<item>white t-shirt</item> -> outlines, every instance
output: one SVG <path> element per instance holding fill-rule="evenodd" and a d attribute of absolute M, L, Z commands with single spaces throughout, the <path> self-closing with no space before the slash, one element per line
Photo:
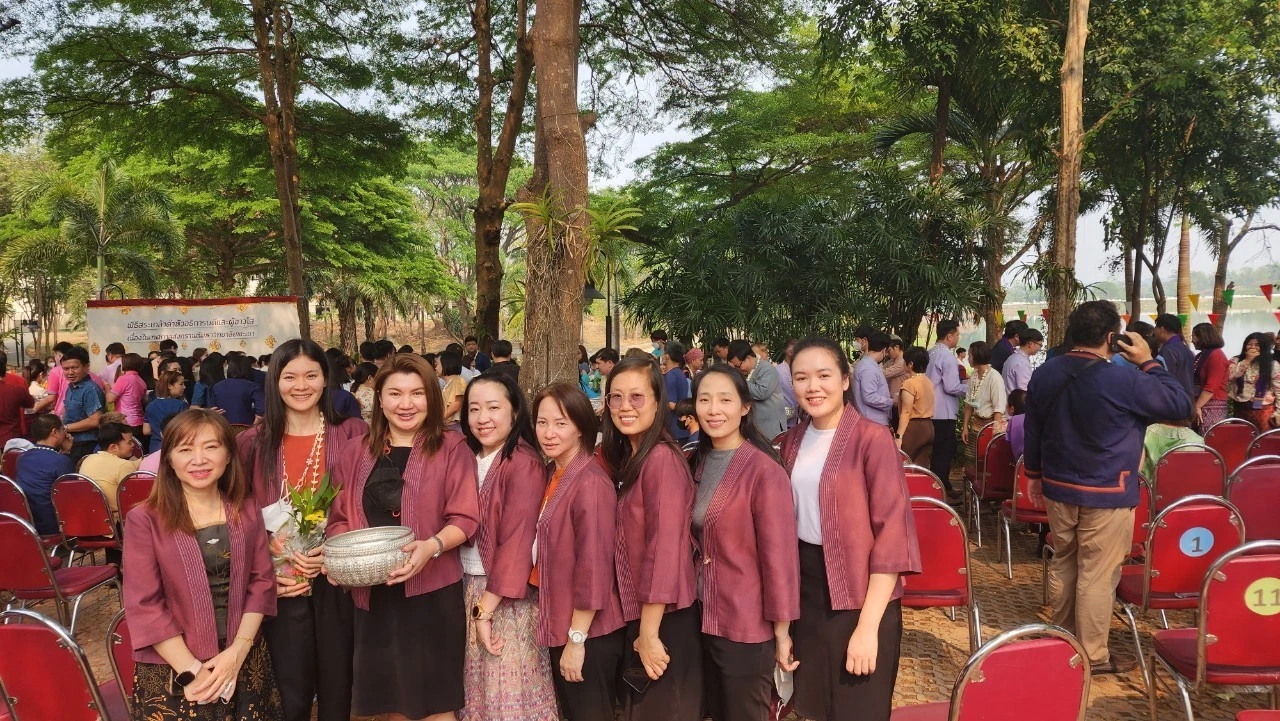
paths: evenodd
<path fill-rule="evenodd" d="M 478 544 L 464 544 L 460 547 L 460 557 L 464 571 L 467 575 L 476 576 L 482 576 L 486 575 L 480 554 Z M 482 488 L 488 472 L 494 461 L 501 452 L 500 448 L 486 456 L 477 455 L 477 474 L 478 488 Z"/>
<path fill-rule="evenodd" d="M 837 428 L 822 431 L 810 425 L 801 442 L 791 476 L 794 503 L 796 508 L 798 537 L 801 541 L 816 545 L 822 545 L 822 533 L 819 490 L 822 473 Z"/>

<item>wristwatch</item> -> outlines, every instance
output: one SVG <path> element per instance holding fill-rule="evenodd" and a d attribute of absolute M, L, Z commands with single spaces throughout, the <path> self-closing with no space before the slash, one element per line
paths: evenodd
<path fill-rule="evenodd" d="M 193 663 L 190 669 L 177 674 L 174 680 L 181 687 L 185 687 L 194 681 L 203 664 L 197 658 Z"/>
<path fill-rule="evenodd" d="M 587 634 L 581 631 L 575 630 L 571 628 L 568 632 L 568 639 L 571 644 L 580 645 L 584 643 L 587 639 Z"/>
<path fill-rule="evenodd" d="M 494 615 L 494 612 L 485 610 L 481 603 L 477 602 L 472 608 L 471 613 L 472 620 L 477 621 L 487 621 L 492 619 Z"/>

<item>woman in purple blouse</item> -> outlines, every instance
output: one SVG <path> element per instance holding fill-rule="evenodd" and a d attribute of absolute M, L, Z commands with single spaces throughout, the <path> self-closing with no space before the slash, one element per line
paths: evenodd
<path fill-rule="evenodd" d="M 264 617 L 275 615 L 276 599 L 272 567 L 261 513 L 248 493 L 247 482 L 234 453 L 234 437 L 227 421 L 216 411 L 193 409 L 179 414 L 166 427 L 156 485 L 149 499 L 131 511 L 126 518 L 123 595 L 135 660 L 132 708 L 133 719 L 172 718 L 229 721 L 279 721 L 281 708 L 268 651 L 258 632 Z"/>

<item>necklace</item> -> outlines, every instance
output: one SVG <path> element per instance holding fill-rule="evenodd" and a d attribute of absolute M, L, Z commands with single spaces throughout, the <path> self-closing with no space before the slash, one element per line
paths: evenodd
<path fill-rule="evenodd" d="M 320 478 L 320 464 L 324 448 L 325 426 L 322 422 L 315 436 L 302 471 L 298 479 L 298 487 L 308 486 L 313 490 L 318 489 Z M 282 482 L 287 486 L 289 482 L 289 474 L 287 464 L 287 457 L 282 457 Z"/>

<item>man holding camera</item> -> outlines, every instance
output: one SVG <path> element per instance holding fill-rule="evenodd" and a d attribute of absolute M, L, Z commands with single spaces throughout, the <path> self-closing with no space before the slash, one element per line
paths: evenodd
<path fill-rule="evenodd" d="M 1183 385 L 1154 360 L 1147 342 L 1137 333 L 1121 333 L 1120 315 L 1111 301 L 1093 301 L 1081 304 L 1069 317 L 1067 334 L 1075 342 L 1072 350 L 1043 364 L 1030 379 L 1026 407 L 1024 463 L 1032 494 L 1044 495 L 1056 551 L 1049 570 L 1049 589 L 1054 623 L 1074 633 L 1086 649 L 1093 673 L 1124 673 L 1138 666 L 1134 655 L 1108 652 L 1108 639 L 1115 593 L 1123 562 L 1130 551 L 1135 509 L 1139 501 L 1139 469 L 1146 426 L 1155 420 L 1190 416 L 1191 400 Z M 1116 352 L 1139 368 L 1140 374 L 1107 362 Z"/>

